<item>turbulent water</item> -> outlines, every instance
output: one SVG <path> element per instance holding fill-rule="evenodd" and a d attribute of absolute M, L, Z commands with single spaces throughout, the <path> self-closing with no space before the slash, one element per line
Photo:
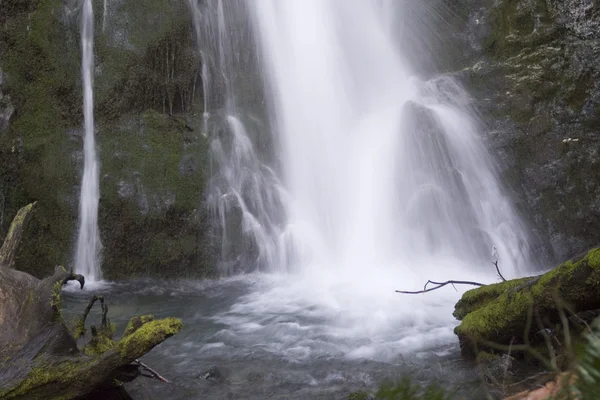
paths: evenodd
<path fill-rule="evenodd" d="M 95 142 L 94 121 L 93 81 L 94 69 L 93 41 L 94 37 L 92 0 L 84 0 L 83 4 L 81 22 L 82 65 L 83 93 L 84 131 L 84 166 L 81 187 L 79 210 L 79 227 L 75 258 L 75 271 L 85 276 L 88 281 L 93 282 L 101 279 L 101 274 L 99 258 L 99 251 L 101 247 L 98 224 L 99 186 L 99 164 Z"/>
<path fill-rule="evenodd" d="M 449 339 L 452 334 L 450 325 L 422 316 L 421 320 L 399 326 L 398 339 L 392 346 L 385 345 L 381 334 L 373 329 L 372 340 L 368 335 L 361 337 L 349 333 L 330 315 L 315 307 L 282 307 L 276 312 L 271 312 L 266 304 L 261 307 L 249 306 L 256 294 L 284 285 L 285 276 L 252 274 L 216 281 L 192 282 L 137 281 L 110 285 L 102 290 L 107 302 L 110 320 L 118 325 L 117 335 L 121 334 L 131 315 L 153 314 L 157 318 L 176 316 L 184 321 L 184 329 L 143 357 L 143 361 L 171 381 L 171 385 L 141 377 L 125 387 L 135 400 L 256 399 L 346 399 L 351 391 L 375 389 L 380 382 L 410 375 L 414 381 L 424 384 L 435 382 L 449 389 L 455 389 L 467 399 L 485 398 L 479 391 L 481 378 L 472 366 L 461 363 L 458 346 Z M 63 294 L 64 315 L 67 320 L 80 315 L 90 297 L 74 285 L 72 292 Z M 88 324 L 98 324 L 100 320 L 100 307 L 92 309 Z M 371 340 L 382 341 L 376 354 L 367 355 L 365 349 L 371 346 Z M 429 330 L 417 337 L 417 325 L 428 324 Z"/>

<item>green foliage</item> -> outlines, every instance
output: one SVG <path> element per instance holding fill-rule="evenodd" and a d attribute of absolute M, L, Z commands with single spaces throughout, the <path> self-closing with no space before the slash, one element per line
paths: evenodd
<path fill-rule="evenodd" d="M 592 332 L 589 332 L 586 338 L 586 342 L 581 351 L 579 357 L 579 362 L 576 371 L 578 378 L 570 391 L 576 394 L 578 399 L 595 399 L 600 398 L 600 336 L 600 319 L 596 319 L 594 323 Z"/>
<path fill-rule="evenodd" d="M 424 388 L 419 385 L 412 382 L 410 378 L 405 377 L 397 384 L 385 384 L 380 387 L 375 396 L 376 399 L 381 400 L 450 400 L 453 396 L 437 385 L 435 383 Z"/>

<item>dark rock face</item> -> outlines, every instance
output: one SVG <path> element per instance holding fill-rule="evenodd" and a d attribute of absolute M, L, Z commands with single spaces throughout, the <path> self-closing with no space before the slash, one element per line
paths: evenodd
<path fill-rule="evenodd" d="M 204 198 L 208 166 L 208 141 L 200 130 L 201 124 L 196 116 L 202 102 L 202 82 L 189 11 L 185 2 L 165 0 L 133 1 L 112 2 L 104 16 L 103 1 L 94 1 L 95 20 L 95 122 L 101 169 L 100 222 L 104 278 L 115 279 L 136 276 L 203 276 L 210 273 L 214 264 L 214 243 Z M 56 264 L 71 265 L 76 237 L 79 194 L 83 161 L 83 127 L 78 2 L 56 0 L 27 2 L 7 0 L 8 13 L 0 15 L 0 66 L 3 72 L 0 79 L 0 239 L 7 233 L 9 220 L 3 216 L 14 214 L 22 205 L 37 200 L 38 208 L 25 234 L 28 245 L 18 255 L 17 268 L 39 277 L 48 275 Z"/>
<path fill-rule="evenodd" d="M 487 140 L 521 213 L 530 223 L 542 246 L 541 252 L 548 256 L 547 262 L 563 260 L 597 244 L 600 236 L 600 2 L 596 0 L 519 0 L 479 1 L 465 0 L 462 5 L 469 11 L 465 15 L 465 28 L 460 33 L 470 66 L 456 74 L 468 87 L 488 126 Z"/>

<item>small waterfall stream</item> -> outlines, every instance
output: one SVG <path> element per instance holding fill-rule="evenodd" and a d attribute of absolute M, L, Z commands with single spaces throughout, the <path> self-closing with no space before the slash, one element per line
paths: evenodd
<path fill-rule="evenodd" d="M 79 210 L 79 227 L 75 258 L 75 271 L 85 276 L 87 282 L 99 281 L 102 277 L 100 266 L 99 254 L 101 247 L 98 224 L 99 186 L 99 163 L 95 141 L 94 124 L 94 98 L 93 94 L 94 58 L 93 46 L 94 36 L 94 25 L 92 0 L 84 0 L 81 19 L 82 66 L 84 126 L 84 166 L 81 187 Z"/>

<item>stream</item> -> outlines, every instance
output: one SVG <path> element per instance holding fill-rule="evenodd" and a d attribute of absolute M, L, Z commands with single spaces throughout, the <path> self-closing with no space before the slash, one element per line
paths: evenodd
<path fill-rule="evenodd" d="M 143 357 L 142 361 L 171 381 L 170 385 L 142 377 L 125 386 L 133 399 L 345 399 L 349 393 L 360 390 L 373 391 L 381 382 L 397 380 L 405 375 L 424 385 L 435 383 L 453 390 L 465 398 L 479 398 L 480 379 L 475 368 L 461 360 L 458 342 L 451 329 L 457 324 L 451 315 L 452 308 L 445 304 L 447 296 L 416 296 L 410 299 L 394 294 L 398 309 L 407 309 L 401 303 L 416 301 L 427 303 L 409 318 L 391 318 L 381 310 L 369 318 L 359 312 L 349 312 L 348 304 L 333 304 L 337 294 L 332 295 L 329 306 L 324 306 L 324 300 L 314 296 L 298 296 L 288 276 L 251 274 L 222 280 L 168 282 L 155 280 L 140 280 L 102 285 L 93 289 L 95 293 L 106 296 L 110 320 L 117 324 L 117 339 L 131 316 L 152 314 L 157 318 L 172 316 L 183 319 L 184 329 Z M 67 320 L 81 313 L 91 296 L 90 291 L 78 291 L 71 286 L 64 292 L 63 301 Z M 87 326 L 100 322 L 100 307 L 95 307 L 88 318 Z M 372 311 L 379 305 L 370 303 L 367 308 Z"/>

